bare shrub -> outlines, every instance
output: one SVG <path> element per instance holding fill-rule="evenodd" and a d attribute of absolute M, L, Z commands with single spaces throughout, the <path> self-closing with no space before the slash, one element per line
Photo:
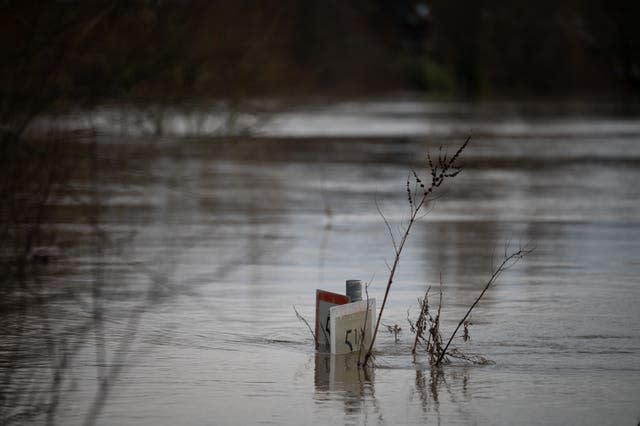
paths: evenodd
<path fill-rule="evenodd" d="M 465 314 L 459 321 L 456 327 L 444 345 L 440 326 L 441 322 L 440 318 L 442 305 L 442 280 L 440 284 L 439 299 L 437 312 L 435 316 L 431 314 L 429 302 L 430 286 L 423 297 L 418 299 L 418 305 L 421 309 L 416 321 L 411 320 L 408 312 L 407 317 L 411 330 L 415 335 L 414 344 L 412 350 L 415 359 L 419 345 L 423 347 L 428 355 L 431 366 L 438 366 L 448 363 L 451 357 L 477 364 L 483 364 L 491 362 L 481 355 L 467 353 L 458 348 L 450 347 L 453 340 L 457 335 L 461 327 L 463 329 L 461 338 L 463 342 L 467 342 L 471 339 L 469 329 L 472 324 L 470 320 L 470 315 L 490 287 L 494 285 L 500 274 L 513 266 L 520 260 L 535 249 L 531 247 L 521 247 L 516 251 L 508 253 L 508 243 L 505 247 L 503 260 L 493 271 L 491 276 L 473 303 L 467 310 Z"/>
<path fill-rule="evenodd" d="M 368 365 L 373 353 L 373 349 L 390 290 L 392 286 L 402 253 L 413 226 L 426 213 L 431 202 L 434 198 L 433 192 L 438 189 L 446 179 L 456 177 L 463 169 L 458 164 L 458 159 L 469 143 L 469 136 L 451 157 L 440 147 L 437 160 L 433 160 L 429 152 L 427 156 L 427 163 L 431 178 L 430 183 L 421 179 L 416 172 L 412 170 L 406 181 L 406 188 L 409 207 L 409 219 L 398 243 L 389 223 L 378 206 L 378 210 L 389 232 L 394 249 L 394 260 L 390 268 L 384 295 L 370 344 L 364 358 L 363 365 Z"/>

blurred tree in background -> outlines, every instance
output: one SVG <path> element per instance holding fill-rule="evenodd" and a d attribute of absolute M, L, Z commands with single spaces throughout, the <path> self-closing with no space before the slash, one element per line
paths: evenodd
<path fill-rule="evenodd" d="M 618 93 L 637 88 L 638 69 L 640 54 L 640 29 L 635 23 L 640 16 L 640 7 L 633 1 L 571 0 L 557 2 L 544 0 L 533 2 L 523 0 L 501 1 L 432 0 L 431 4 L 434 38 L 430 41 L 436 58 L 451 67 L 458 90 L 469 96 L 488 95 L 535 96 Z"/>
<path fill-rule="evenodd" d="M 514 0 L 437 0 L 259 1 L 138 1 L 42 2 L 5 0 L 0 6 L 1 45 L 3 58 L 0 72 L 1 116 L 4 128 L 14 120 L 13 129 L 46 106 L 87 106 L 103 100 L 129 101 L 134 100 L 169 101 L 267 95 L 299 95 L 321 93 L 348 95 L 403 89 L 442 90 L 465 95 L 548 95 L 635 89 L 639 83 L 640 31 L 636 23 L 640 15 L 640 6 L 634 1 L 568 0 L 563 2 Z"/>

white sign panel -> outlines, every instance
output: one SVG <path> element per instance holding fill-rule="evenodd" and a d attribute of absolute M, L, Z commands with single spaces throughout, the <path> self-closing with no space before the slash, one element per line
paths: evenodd
<path fill-rule="evenodd" d="M 373 328 L 375 323 L 375 299 L 370 299 L 368 303 L 368 310 L 366 300 L 330 307 L 330 314 L 329 322 L 330 334 L 330 346 L 332 354 L 344 354 L 359 351 L 361 347 L 366 351 L 371 341 Z"/>

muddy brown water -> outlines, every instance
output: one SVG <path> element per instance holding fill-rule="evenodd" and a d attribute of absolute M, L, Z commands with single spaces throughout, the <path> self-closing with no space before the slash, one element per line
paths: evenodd
<path fill-rule="evenodd" d="M 20 335 L 5 331 L 0 374 L 13 377 L 2 402 L 5 415 L 14 414 L 30 401 L 6 396 L 36 392 L 46 402 L 56 395 L 49 421 L 64 424 L 189 424 L 638 424 L 640 413 L 640 120 L 604 107 L 437 104 L 393 101 L 338 104 L 274 114 L 251 136 L 226 137 L 204 131 L 185 134 L 177 118 L 163 136 L 110 132 L 107 125 L 92 142 L 78 141 L 77 153 L 95 142 L 97 173 L 71 182 L 77 197 L 60 199 L 50 225 L 65 249 L 56 253 L 57 264 L 44 266 L 43 285 L 68 296 L 54 299 L 45 311 L 33 307 L 24 318 L 8 313 L 2 322 L 12 331 L 18 319 L 27 325 Z M 396 231 L 407 218 L 405 183 L 410 169 L 422 170 L 426 152 L 444 144 L 450 151 L 470 133 L 474 138 L 463 156 L 464 172 L 445 185 L 431 211 L 415 227 L 401 262 L 382 323 L 402 327 L 399 343 L 384 329 L 377 340 L 376 370 L 366 376 L 342 360 L 316 354 L 306 326 L 297 320 L 292 305 L 313 322 L 315 289 L 344 292 L 345 279 L 372 281 L 368 292 L 381 303 L 393 248 L 375 201 Z M 470 365 L 457 361 L 437 373 L 429 368 L 426 356 L 410 357 L 412 336 L 406 318 L 418 314 L 416 299 L 442 279 L 444 332 L 449 333 L 485 283 L 506 248 L 531 243 L 536 251 L 504 273 L 473 313 L 470 342 L 455 341 L 461 349 L 488 357 L 492 365 Z M 97 299 L 103 315 L 98 331 L 91 322 Z M 102 238 L 97 239 L 86 209 L 96 214 Z M 46 410 L 23 422 L 46 423 Z M 55 388 L 52 373 L 63 362 L 64 368 Z M 10 352 L 19 338 L 23 343 L 17 358 Z"/>

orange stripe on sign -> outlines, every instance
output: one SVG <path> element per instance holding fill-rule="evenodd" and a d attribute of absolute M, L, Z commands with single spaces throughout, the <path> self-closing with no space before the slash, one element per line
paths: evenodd
<path fill-rule="evenodd" d="M 317 301 L 322 300 L 333 304 L 340 305 L 344 304 L 349 303 L 349 297 L 345 295 L 330 292 L 321 290 L 317 290 L 317 298 L 316 296 Z"/>

